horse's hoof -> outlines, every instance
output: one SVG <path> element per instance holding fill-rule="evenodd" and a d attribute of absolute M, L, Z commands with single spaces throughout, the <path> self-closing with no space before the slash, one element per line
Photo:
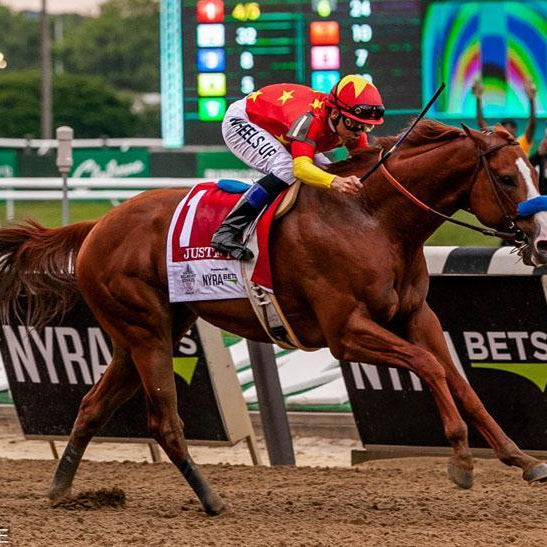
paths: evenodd
<path fill-rule="evenodd" d="M 55 508 L 68 502 L 71 498 L 69 494 L 68 495 L 64 494 L 66 495 L 61 495 L 55 496 L 49 495 L 50 503 L 51 507 Z"/>
<path fill-rule="evenodd" d="M 547 464 L 543 463 L 539 463 L 534 466 L 523 473 L 523 479 L 530 483 L 535 482 L 547 482 Z"/>
<path fill-rule="evenodd" d="M 48 497 L 50 501 L 52 506 L 54 507 L 64 502 L 70 498 L 71 494 L 71 489 L 57 489 L 51 488 L 48 492 Z"/>
<path fill-rule="evenodd" d="M 448 475 L 451 480 L 458 486 L 463 489 L 469 489 L 473 487 L 474 478 L 473 469 L 466 469 L 456 465 L 452 462 L 448 462 Z"/>
<path fill-rule="evenodd" d="M 208 496 L 203 505 L 206 512 L 209 516 L 216 516 L 221 514 L 226 511 L 226 506 L 221 498 L 217 494 L 213 493 Z"/>

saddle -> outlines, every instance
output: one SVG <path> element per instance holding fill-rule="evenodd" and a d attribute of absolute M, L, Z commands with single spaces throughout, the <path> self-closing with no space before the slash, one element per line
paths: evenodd
<path fill-rule="evenodd" d="M 295 203 L 302 184 L 300 180 L 295 181 L 285 193 L 275 212 L 274 218 L 276 219 L 280 218 L 289 212 Z M 241 181 L 233 179 L 219 179 L 218 184 L 219 188 L 226 192 L 239 194 L 243 193 L 250 188 L 250 185 Z"/>
<path fill-rule="evenodd" d="M 297 180 L 296 182 L 291 185 L 277 208 L 275 212 L 274 218 L 278 219 L 285 215 L 291 210 L 295 203 L 302 184 L 301 180 Z"/>

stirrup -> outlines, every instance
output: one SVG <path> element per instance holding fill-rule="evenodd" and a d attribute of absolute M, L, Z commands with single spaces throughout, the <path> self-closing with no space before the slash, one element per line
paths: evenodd
<path fill-rule="evenodd" d="M 230 256 L 238 260 L 248 261 L 254 259 L 254 254 L 251 250 L 244 246 L 234 241 L 228 241 L 230 242 L 222 241 L 215 241 L 214 238 L 211 242 L 211 246 L 216 250 L 228 256 Z"/>

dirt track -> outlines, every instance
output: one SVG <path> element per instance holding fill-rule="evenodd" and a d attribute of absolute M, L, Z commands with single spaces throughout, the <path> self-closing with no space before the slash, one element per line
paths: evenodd
<path fill-rule="evenodd" d="M 547 486 L 529 486 L 520 479 L 519 470 L 507 468 L 495 460 L 478 460 L 475 487 L 470 491 L 459 490 L 446 479 L 444 458 L 413 458 L 366 463 L 361 469 L 335 468 L 254 468 L 250 466 L 211 465 L 203 466 L 204 471 L 230 506 L 230 513 L 215 518 L 207 517 L 182 479 L 170 464 L 83 462 L 75 486 L 75 492 L 117 487 L 124 490 L 126 497 L 125 508 L 102 507 L 93 509 L 77 508 L 72 510 L 50 507 L 44 495 L 54 467 L 54 461 L 28 460 L 0 460 L 0 528 L 8 527 L 11 545 L 69 545 L 73 546 L 170 545 L 396 545 L 429 546 L 452 545 L 547 545 Z"/>

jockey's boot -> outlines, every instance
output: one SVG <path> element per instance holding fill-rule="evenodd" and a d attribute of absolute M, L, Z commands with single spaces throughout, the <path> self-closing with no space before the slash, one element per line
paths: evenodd
<path fill-rule="evenodd" d="M 241 237 L 246 227 L 250 225 L 257 217 L 264 206 L 270 205 L 281 192 L 288 187 L 286 183 L 273 174 L 269 174 L 253 184 L 251 188 L 247 190 L 226 217 L 213 236 L 210 245 L 216 250 L 239 260 L 251 260 L 254 256 L 251 250 L 244 246 L 241 241 Z"/>

